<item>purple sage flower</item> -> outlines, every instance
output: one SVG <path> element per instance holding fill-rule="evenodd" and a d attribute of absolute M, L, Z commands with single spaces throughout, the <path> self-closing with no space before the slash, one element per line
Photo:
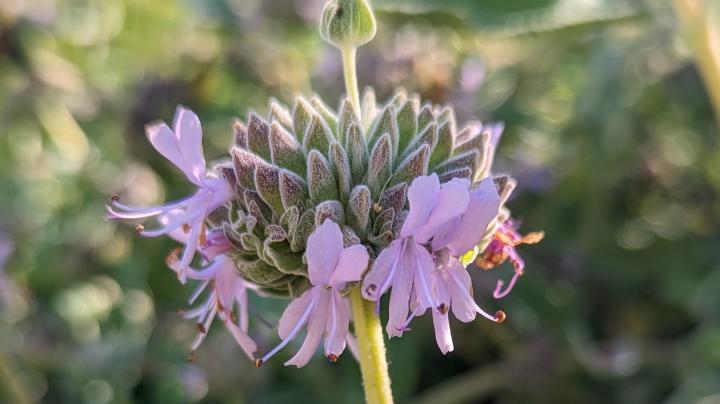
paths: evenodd
<path fill-rule="evenodd" d="M 369 258 L 366 248 L 359 244 L 344 248 L 342 231 L 338 225 L 328 218 L 308 237 L 306 253 L 310 282 L 312 286 L 298 298 L 291 302 L 279 320 L 278 334 L 283 341 L 262 358 L 257 360 L 255 365 L 259 367 L 296 337 L 303 327 L 307 327 L 307 335 L 299 351 L 285 365 L 293 365 L 301 367 L 308 363 L 316 351 L 324 335 L 324 344 L 325 356 L 334 363 L 345 349 L 348 337 L 348 330 L 351 314 L 349 302 L 341 293 L 349 282 L 359 281 L 368 264 Z"/>
<path fill-rule="evenodd" d="M 362 292 L 365 299 L 376 301 L 391 287 L 389 318 L 386 330 L 390 337 L 402 335 L 412 318 L 424 314 L 428 308 L 432 310 L 438 344 L 443 353 L 453 350 L 447 313 L 451 310 L 462 321 L 472 321 L 477 313 L 493 321 L 502 322 L 505 313 L 499 312 L 494 316 L 487 313 L 474 302 L 469 274 L 457 258 L 476 246 L 483 237 L 488 224 L 497 214 L 500 202 L 497 191 L 489 178 L 480 182 L 476 188 L 471 189 L 469 180 L 455 179 L 441 185 L 435 173 L 416 178 L 408 189 L 409 213 L 401 229 L 400 237 L 381 252 L 364 280 Z"/>
<path fill-rule="evenodd" d="M 178 229 L 189 233 L 186 247 L 179 265 L 180 269 L 188 267 L 198 247 L 198 241 L 204 232 L 204 222 L 207 215 L 230 200 L 233 195 L 232 189 L 224 179 L 218 178 L 207 170 L 202 145 L 202 132 L 199 119 L 191 110 L 178 106 L 175 115 L 172 129 L 162 122 L 148 125 L 146 131 L 149 140 L 156 150 L 184 173 L 190 182 L 199 189 L 190 197 L 160 206 L 145 208 L 133 208 L 120 203 L 115 196 L 108 208 L 108 219 L 144 220 L 154 218 L 161 226 L 150 231 L 140 224 L 137 228 L 139 234 L 146 237 L 155 237 L 168 234 Z M 160 218 L 173 218 L 163 222 Z"/>
<path fill-rule="evenodd" d="M 210 327 L 217 315 L 249 358 L 254 359 L 253 355 L 257 348 L 255 342 L 247 335 L 248 325 L 248 298 L 247 291 L 251 286 L 240 277 L 234 263 L 228 255 L 217 255 L 209 265 L 200 269 L 186 268 L 186 274 L 189 279 L 199 281 L 199 284 L 188 300 L 188 304 L 193 304 L 206 289 L 210 289 L 204 301 L 195 308 L 180 313 L 185 319 L 196 319 L 199 332 L 192 344 L 192 351 L 195 352 L 205 338 Z M 173 260 L 169 258 L 169 266 L 177 265 L 177 258 Z"/>

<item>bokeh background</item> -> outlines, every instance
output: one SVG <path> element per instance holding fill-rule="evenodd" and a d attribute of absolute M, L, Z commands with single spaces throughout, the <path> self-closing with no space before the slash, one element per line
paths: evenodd
<path fill-rule="evenodd" d="M 720 8 L 714 0 L 640 1 L 582 0 L 377 0 L 379 35 L 358 53 L 360 86 L 373 85 L 382 100 L 400 85 L 435 102 L 454 103 L 459 119 L 503 120 L 507 126 L 495 167 L 518 178 L 520 185 L 510 205 L 526 231 L 543 230 L 548 234 L 540 246 L 520 247 L 529 267 L 514 293 L 497 303 L 490 295 L 496 278 L 511 276 L 510 267 L 474 274 L 476 295 L 485 308 L 503 307 L 510 317 L 501 327 L 481 320 L 453 326 L 456 350 L 444 357 L 436 347 L 429 318 L 416 319 L 413 331 L 388 343 L 394 392 L 398 402 L 445 403 L 720 403 L 720 145 L 712 100 L 720 91 L 720 44 Z M 281 366 L 289 350 L 257 371 L 221 326 L 214 327 L 193 364 L 187 360 L 195 325 L 176 316 L 190 293 L 163 264 L 172 241 L 136 238 L 133 228 L 104 221 L 104 203 L 115 193 L 140 206 L 179 197 L 191 190 L 180 175 L 149 146 L 142 125 L 154 119 L 171 120 L 176 103 L 190 106 L 202 118 L 207 159 L 222 158 L 231 140 L 231 119 L 253 110 L 266 114 L 269 96 L 290 103 L 295 94 L 317 92 L 333 106 L 344 89 L 338 52 L 321 41 L 315 28 L 324 0 L 1 0 L 0 11 L 0 402 L 97 403 L 357 403 L 363 399 L 358 368 L 349 354 L 335 365 L 319 357 L 301 370 Z M 254 299 L 252 333 L 265 350 L 277 343 L 273 326 L 285 302 Z"/>

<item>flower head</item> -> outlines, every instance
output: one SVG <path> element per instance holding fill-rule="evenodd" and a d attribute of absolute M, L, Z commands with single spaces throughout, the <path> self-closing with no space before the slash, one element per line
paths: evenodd
<path fill-rule="evenodd" d="M 346 297 L 341 294 L 348 282 L 359 281 L 368 264 L 369 257 L 364 245 L 358 244 L 345 248 L 343 244 L 343 235 L 339 226 L 330 219 L 325 219 L 324 223 L 315 229 L 308 239 L 306 252 L 310 282 L 312 286 L 286 308 L 279 322 L 278 333 L 283 341 L 262 358 L 256 361 L 256 366 L 260 366 L 297 336 L 304 326 L 307 330 L 307 335 L 299 351 L 284 365 L 304 366 L 312 357 L 325 336 L 324 348 L 326 357 L 335 362 L 345 349 L 350 319 L 350 308 Z"/>
<path fill-rule="evenodd" d="M 165 235 L 184 244 L 169 256 L 167 262 L 182 283 L 192 280 L 199 284 L 189 303 L 205 298 L 183 316 L 197 320 L 200 332 L 192 346 L 195 350 L 203 340 L 212 321 L 219 317 L 250 358 L 257 347 L 248 336 L 247 288 L 260 294 L 293 298 L 280 318 L 278 332 L 281 342 L 255 363 L 259 367 L 305 330 L 303 344 L 286 365 L 305 366 L 323 342 L 325 356 L 335 362 L 353 340 L 348 329 L 352 319 L 347 292 L 361 284 L 356 296 L 375 303 L 389 291 L 389 319 L 385 328 L 390 337 L 402 336 L 413 319 L 431 310 L 438 345 L 444 354 L 454 349 L 449 326 L 450 313 L 465 323 L 479 315 L 498 323 L 506 317 L 501 310 L 492 315 L 480 308 L 473 298 L 472 282 L 466 267 L 490 244 L 482 259 L 496 264 L 508 258 L 522 271 L 522 262 L 514 251 L 513 233 L 496 223 L 504 219 L 504 204 L 515 183 L 508 176 L 490 178 L 493 155 L 503 129 L 502 124 L 470 124 L 458 130 L 453 108 L 421 103 L 420 96 L 399 91 L 385 105 L 377 105 L 372 89 L 363 96 L 362 111 L 354 100 L 343 99 L 337 114 L 318 97 L 298 98 L 292 108 L 273 101 L 267 121 L 251 111 L 247 120 L 233 123 L 234 139 L 229 158 L 207 171 L 201 143 L 202 133 L 196 114 L 179 107 L 172 128 L 160 122 L 147 127 L 148 137 L 154 147 L 184 173 L 197 190 L 186 199 L 151 208 L 131 208 L 114 199 L 108 208 L 109 218 L 156 222 L 152 229 L 138 225 L 139 234 L 150 237 Z M 354 0 L 335 2 L 326 15 L 327 34 L 344 46 L 357 38 L 356 13 L 364 12 Z M 372 304 L 359 300 L 365 317 Z M 352 36 L 335 35 L 350 26 Z M 198 265 L 190 266 L 197 252 L 202 257 Z M 363 337 L 362 324 L 358 321 L 358 337 Z M 376 257 L 366 275 L 371 256 Z"/>
<path fill-rule="evenodd" d="M 204 233 L 204 221 L 208 215 L 231 199 L 233 195 L 230 185 L 224 180 L 207 171 L 202 145 L 202 131 L 198 117 L 191 110 L 179 106 L 176 111 L 172 129 L 162 122 L 153 124 L 146 127 L 148 139 L 157 151 L 184 173 L 190 182 L 198 188 L 193 195 L 182 200 L 155 207 L 143 208 L 130 207 L 121 203 L 115 196 L 107 208 L 109 219 L 145 220 L 154 218 L 160 225 L 157 229 L 149 230 L 138 224 L 138 234 L 147 237 L 155 237 L 169 234 L 179 229 L 188 232 L 186 246 L 179 267 L 184 268 L 189 265 L 197 249 L 199 240 Z"/>
<path fill-rule="evenodd" d="M 509 294 L 514 287 L 519 277 L 524 274 L 525 263 L 521 256 L 517 252 L 516 247 L 522 244 L 535 244 L 542 240 L 544 236 L 544 232 L 532 232 L 525 235 L 520 235 L 517 231 L 518 224 L 513 219 L 508 219 L 499 225 L 485 251 L 476 258 L 475 262 L 478 267 L 485 270 L 489 270 L 500 265 L 509 259 L 514 269 L 514 274 L 507 287 L 503 290 L 504 280 L 498 280 L 493 296 L 497 299 L 503 298 Z"/>

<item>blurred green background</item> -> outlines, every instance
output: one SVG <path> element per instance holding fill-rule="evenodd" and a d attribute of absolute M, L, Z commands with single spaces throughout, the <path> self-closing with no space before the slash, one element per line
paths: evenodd
<path fill-rule="evenodd" d="M 452 403 L 720 403 L 720 144 L 712 106 L 712 61 L 720 61 L 720 6 L 709 0 L 651 1 L 571 0 L 377 0 L 379 35 L 359 52 L 359 85 L 373 85 L 382 100 L 400 85 L 430 100 L 455 104 L 459 118 L 506 121 L 495 171 L 512 173 L 521 183 L 510 205 L 526 231 L 545 230 L 547 237 L 540 245 L 520 248 L 529 268 L 513 294 L 497 303 L 490 295 L 497 277 L 509 278 L 511 268 L 474 273 L 476 297 L 488 309 L 502 307 L 510 317 L 501 327 L 481 320 L 452 326 L 456 349 L 444 358 L 435 345 L 429 318 L 416 319 L 413 331 L 388 343 L 394 392 L 397 402 Z M 268 97 L 291 103 L 295 94 L 317 92 L 333 106 L 344 89 L 338 52 L 321 41 L 315 28 L 324 0 L 123 0 L 1 0 L 0 5 L 0 269 L 0 402 L 39 401 L 54 403 L 291 403 L 354 403 L 362 401 L 359 370 L 349 354 L 335 365 L 319 357 L 301 370 L 281 366 L 289 350 L 257 371 L 220 325 L 213 327 L 194 364 L 186 361 L 196 326 L 175 314 L 190 293 L 163 264 L 172 241 L 136 238 L 133 228 L 104 221 L 104 203 L 114 193 L 139 206 L 179 197 L 191 190 L 182 177 L 146 141 L 142 125 L 154 119 L 170 120 L 178 102 L 194 109 L 203 121 L 207 159 L 222 158 L 232 136 L 231 119 L 254 110 L 266 114 Z M 277 342 L 273 326 L 285 303 L 279 300 L 253 299 L 251 331 L 263 351 Z M 705 55 L 705 70 L 695 68 L 693 53 Z M 677 19 L 682 9 L 705 21 Z"/>

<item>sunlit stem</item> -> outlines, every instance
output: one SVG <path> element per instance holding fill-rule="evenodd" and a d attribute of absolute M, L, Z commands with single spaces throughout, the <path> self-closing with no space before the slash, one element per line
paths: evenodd
<path fill-rule="evenodd" d="M 360 287 L 352 287 L 350 294 L 355 332 L 359 350 L 359 358 L 366 400 L 366 404 L 387 404 L 393 402 L 382 330 L 379 317 L 375 310 L 375 303 L 362 298 Z"/>
<path fill-rule="evenodd" d="M 720 22 L 718 18 L 719 11 L 712 7 L 719 7 L 713 1 L 691 0 L 673 0 L 675 9 L 681 23 L 681 28 L 686 36 L 693 53 L 694 58 L 714 108 L 716 117 L 720 123 Z"/>
<path fill-rule="evenodd" d="M 357 81 L 356 66 L 356 54 L 357 48 L 352 46 L 349 46 L 341 48 L 343 67 L 343 71 L 347 95 L 355 110 L 358 114 L 358 118 L 361 118 L 360 100 Z"/>

